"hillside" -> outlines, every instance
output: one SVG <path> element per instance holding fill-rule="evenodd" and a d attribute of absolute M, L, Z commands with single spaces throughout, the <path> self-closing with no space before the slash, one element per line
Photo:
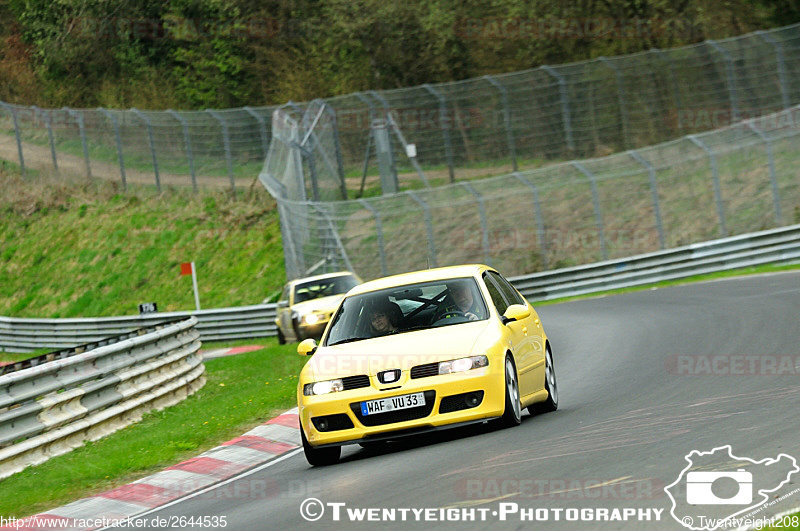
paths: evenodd
<path fill-rule="evenodd" d="M 180 262 L 196 261 L 201 308 L 236 306 L 258 303 L 280 289 L 285 279 L 278 215 L 273 199 L 257 184 L 233 200 L 227 191 L 203 189 L 196 195 L 189 189 L 170 188 L 159 194 L 147 187 L 131 188 L 123 195 L 116 184 L 103 181 L 58 181 L 41 178 L 23 180 L 15 171 L 0 171 L 0 315 L 22 317 L 83 317 L 136 314 L 139 302 L 156 302 L 160 311 L 194 310 L 194 301 L 190 277 L 180 277 Z"/>

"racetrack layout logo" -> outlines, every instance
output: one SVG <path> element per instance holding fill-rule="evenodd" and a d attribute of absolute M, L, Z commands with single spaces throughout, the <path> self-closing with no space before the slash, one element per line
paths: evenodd
<path fill-rule="evenodd" d="M 800 471 L 795 458 L 786 454 L 780 454 L 776 459 L 769 458 L 758 461 L 744 457 L 735 457 L 730 446 L 726 445 L 707 452 L 693 451 L 686 456 L 689 465 L 682 470 L 677 480 L 666 487 L 665 491 L 672 502 L 671 515 L 685 527 L 694 530 L 712 530 L 722 527 L 728 527 L 735 519 L 752 510 L 769 502 L 771 493 L 775 492 L 789 482 L 792 475 Z"/>

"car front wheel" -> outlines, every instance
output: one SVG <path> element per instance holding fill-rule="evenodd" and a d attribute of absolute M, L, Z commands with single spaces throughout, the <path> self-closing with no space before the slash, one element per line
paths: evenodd
<path fill-rule="evenodd" d="M 341 454 L 341 447 L 337 446 L 324 448 L 315 448 L 310 445 L 307 440 L 302 427 L 300 429 L 301 438 L 306 459 L 311 466 L 326 466 L 335 464 L 339 461 Z"/>
<path fill-rule="evenodd" d="M 521 424 L 521 406 L 517 373 L 511 356 L 507 355 L 505 361 L 505 407 L 503 416 L 498 420 L 498 424 L 502 427 L 513 427 Z"/>

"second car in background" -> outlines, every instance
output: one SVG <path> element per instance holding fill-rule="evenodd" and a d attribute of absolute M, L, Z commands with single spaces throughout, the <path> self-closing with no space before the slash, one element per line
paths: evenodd
<path fill-rule="evenodd" d="M 310 338 L 319 339 L 342 298 L 347 291 L 362 282 L 354 273 L 343 271 L 292 280 L 285 285 L 276 309 L 276 323 L 279 343 L 295 342 Z"/>

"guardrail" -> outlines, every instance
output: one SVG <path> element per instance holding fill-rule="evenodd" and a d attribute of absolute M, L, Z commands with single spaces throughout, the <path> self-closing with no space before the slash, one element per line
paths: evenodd
<path fill-rule="evenodd" d="M 735 236 L 672 249 L 574 267 L 513 277 L 509 279 L 522 294 L 533 301 L 548 300 L 689 277 L 695 275 L 766 264 L 800 262 L 800 224 L 776 229 Z M 224 341 L 272 336 L 276 334 L 275 321 L 275 304 L 258 305 L 189 312 L 158 313 L 134 316 L 81 319 L 35 319 L 0 317 L 0 349 L 9 352 L 28 352 L 42 348 L 67 348 L 86 343 L 101 341 L 107 337 L 171 319 L 197 317 L 197 328 L 201 341 Z"/>
<path fill-rule="evenodd" d="M 198 353 L 201 343 L 196 329 L 197 319 L 193 317 L 185 320 L 152 327 L 121 336 L 118 341 L 67 357 L 0 376 L 0 479 L 11 475 L 30 465 L 41 463 L 54 456 L 65 453 L 89 440 L 95 440 L 140 419 L 145 412 L 173 405 L 193 393 L 205 383 L 205 368 Z"/>
<path fill-rule="evenodd" d="M 638 286 L 703 274 L 768 264 L 800 263 L 800 224 L 766 231 L 740 235 L 636 256 L 510 278 L 510 282 L 528 299 L 538 301 L 588 294 L 607 290 Z"/>
<path fill-rule="evenodd" d="M 276 335 L 275 318 L 275 304 L 261 304 L 256 305 L 228 308 L 203 310 L 191 312 L 168 312 L 116 317 L 48 319 L 0 317 L 0 350 L 8 352 L 29 352 L 43 348 L 63 349 L 83 344 L 101 341 L 105 338 L 125 333 L 137 328 L 152 326 L 165 321 L 188 318 L 194 316 L 197 320 L 196 328 L 202 341 L 227 341 L 271 336 Z"/>

